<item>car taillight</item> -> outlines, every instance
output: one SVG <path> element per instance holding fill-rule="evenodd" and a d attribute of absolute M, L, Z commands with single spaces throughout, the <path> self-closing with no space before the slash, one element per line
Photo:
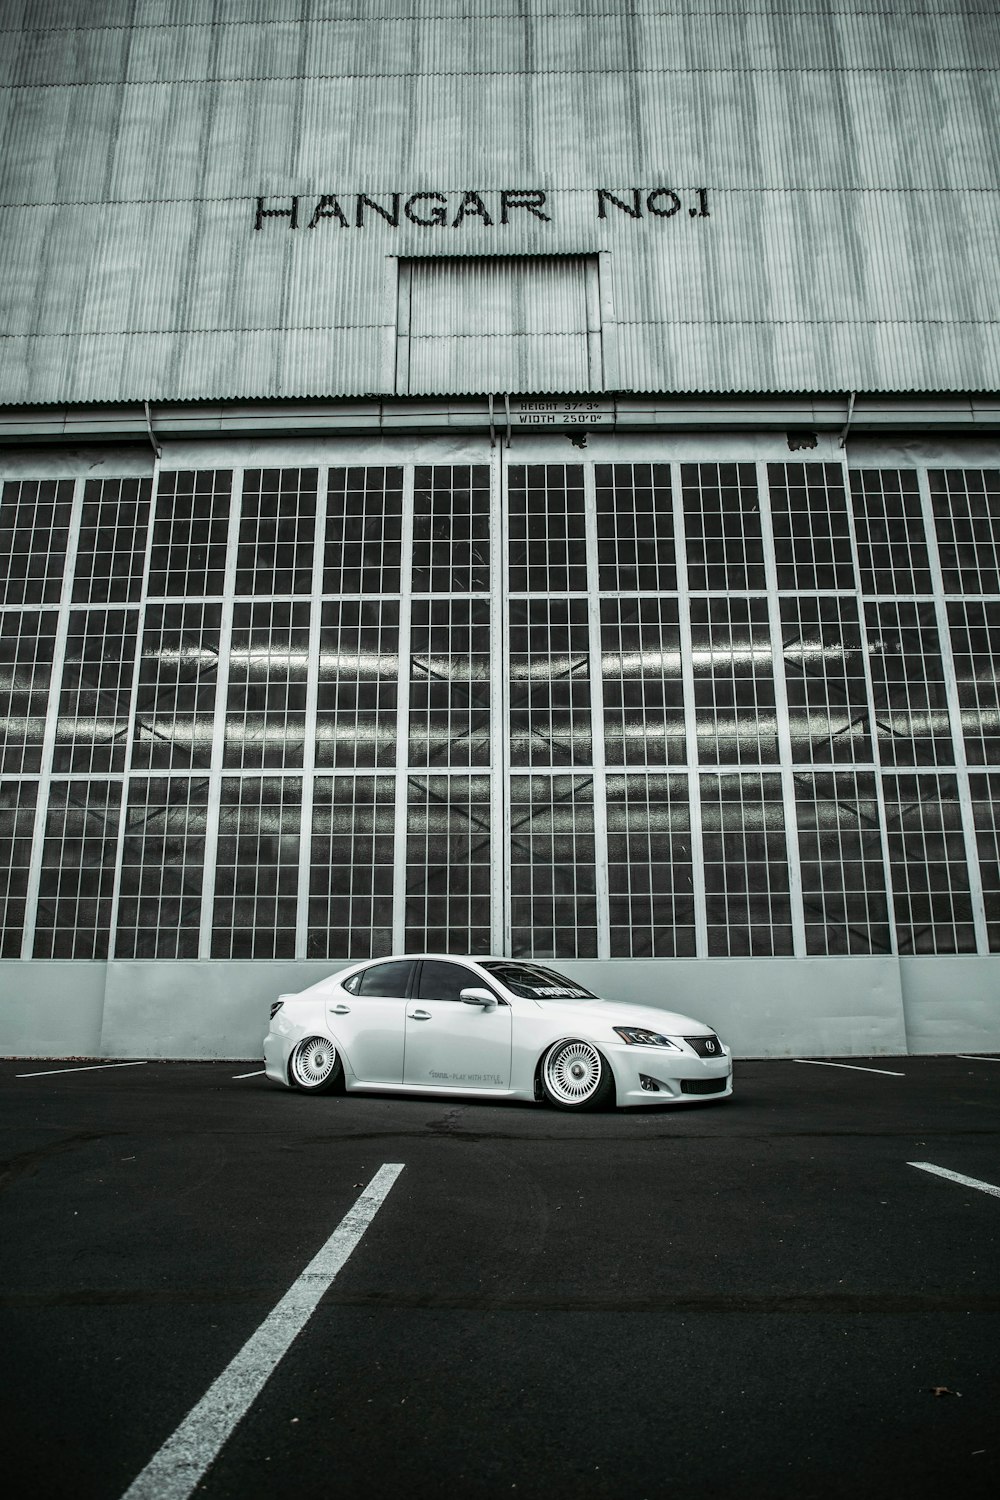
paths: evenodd
<path fill-rule="evenodd" d="M 283 1005 L 283 1001 L 279 1000 L 270 1006 L 270 1019 L 273 1019 Z"/>

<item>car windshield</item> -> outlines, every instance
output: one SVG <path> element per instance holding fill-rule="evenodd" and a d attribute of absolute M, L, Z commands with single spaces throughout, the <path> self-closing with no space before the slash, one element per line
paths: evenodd
<path fill-rule="evenodd" d="M 580 984 L 546 968 L 532 964 L 503 961 L 481 961 L 481 967 L 488 971 L 511 992 L 520 997 L 540 1000 L 549 999 L 594 999 L 598 998 Z"/>

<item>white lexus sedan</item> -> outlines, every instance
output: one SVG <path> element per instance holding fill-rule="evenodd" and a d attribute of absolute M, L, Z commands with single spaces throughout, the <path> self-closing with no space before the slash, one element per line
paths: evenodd
<path fill-rule="evenodd" d="M 732 1095 L 732 1053 L 707 1025 L 657 1006 L 606 1001 L 539 963 L 499 958 L 461 959 L 439 953 L 361 962 L 273 1004 L 264 1050 L 267 1077 L 308 1093 L 366 1090 L 543 1100 L 565 1110 L 687 1102 Z"/>

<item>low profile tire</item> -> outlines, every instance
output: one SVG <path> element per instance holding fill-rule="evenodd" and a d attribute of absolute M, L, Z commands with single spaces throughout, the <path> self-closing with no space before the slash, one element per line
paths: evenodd
<path fill-rule="evenodd" d="M 314 1094 L 324 1094 L 335 1090 L 342 1076 L 342 1066 L 333 1043 L 324 1037 L 312 1036 L 297 1044 L 291 1056 L 289 1067 L 289 1077 L 293 1087 L 301 1091 Z"/>
<path fill-rule="evenodd" d="M 554 1107 L 566 1110 L 597 1110 L 615 1103 L 615 1081 L 609 1065 L 596 1048 L 588 1042 L 576 1039 L 559 1041 L 547 1050 L 542 1060 L 540 1074 L 544 1097 Z"/>

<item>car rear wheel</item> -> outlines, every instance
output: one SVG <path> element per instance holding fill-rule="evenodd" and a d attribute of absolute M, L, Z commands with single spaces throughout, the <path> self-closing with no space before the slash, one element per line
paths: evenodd
<path fill-rule="evenodd" d="M 331 1092 L 338 1084 L 342 1076 L 342 1066 L 333 1043 L 325 1038 L 314 1036 L 301 1041 L 295 1048 L 290 1059 L 289 1070 L 290 1080 L 294 1087 L 305 1092 L 320 1094 Z"/>
<path fill-rule="evenodd" d="M 541 1081 L 544 1094 L 549 1103 L 560 1109 L 595 1110 L 613 1103 L 615 1098 L 614 1078 L 608 1063 L 591 1043 L 576 1039 L 558 1041 L 544 1055 L 541 1066 Z"/>

